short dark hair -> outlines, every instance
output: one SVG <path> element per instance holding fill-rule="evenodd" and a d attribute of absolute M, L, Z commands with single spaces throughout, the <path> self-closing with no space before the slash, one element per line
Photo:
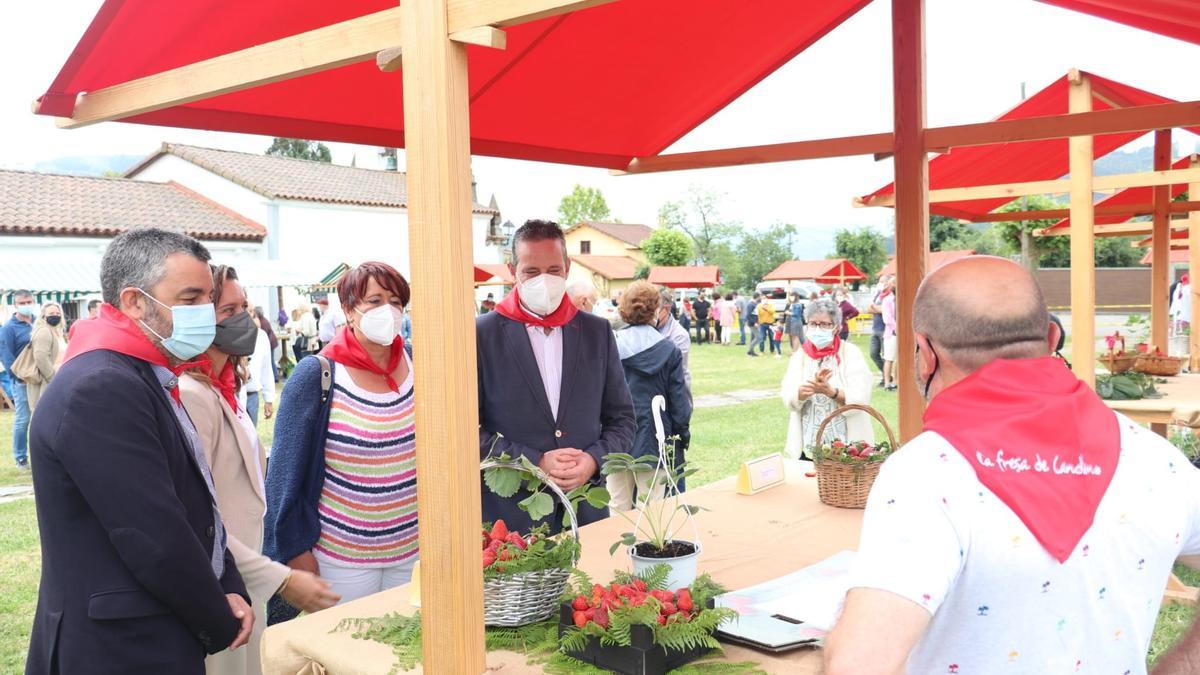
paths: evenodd
<path fill-rule="evenodd" d="M 34 297 L 32 292 L 26 289 L 20 289 L 13 292 L 12 296 L 14 300 L 21 298 L 32 298 Z"/>
<path fill-rule="evenodd" d="M 147 292 L 161 281 L 166 273 L 165 267 L 167 258 L 176 253 L 184 253 L 206 264 L 211 258 L 209 252 L 200 242 L 190 236 L 157 228 L 144 228 L 126 231 L 111 241 L 101 261 L 101 277 L 102 295 L 105 302 L 120 307 L 120 292 L 126 288 L 138 288 Z"/>
<path fill-rule="evenodd" d="M 210 264 L 210 268 L 213 278 L 213 289 L 211 294 L 211 298 L 214 305 L 220 305 L 220 299 L 225 281 L 238 281 L 238 276 L 235 268 L 228 265 L 218 265 Z"/>
<path fill-rule="evenodd" d="M 373 261 L 363 263 L 347 272 L 338 283 L 337 288 L 339 298 L 343 307 L 352 308 L 363 300 L 370 280 L 374 279 L 383 287 L 399 297 L 403 306 L 407 307 L 410 299 L 410 288 L 408 282 L 395 268 L 384 262 Z"/>
<path fill-rule="evenodd" d="M 567 256 L 567 250 L 564 232 L 558 224 L 552 221 L 536 220 L 528 220 L 513 233 L 511 248 L 512 258 L 514 265 L 518 260 L 517 247 L 520 242 L 526 241 L 530 242 L 537 241 L 557 240 L 561 244 L 565 260 Z"/>
<path fill-rule="evenodd" d="M 87 303 L 87 310 L 90 311 L 99 307 L 102 303 L 102 301 L 97 299 L 93 299 Z"/>

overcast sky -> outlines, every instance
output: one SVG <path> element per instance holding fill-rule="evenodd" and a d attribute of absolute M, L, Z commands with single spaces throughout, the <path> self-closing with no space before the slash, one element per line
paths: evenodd
<path fill-rule="evenodd" d="M 931 126 L 991 120 L 1018 102 L 1023 81 L 1032 95 L 1074 66 L 1178 100 L 1200 100 L 1200 79 L 1194 67 L 1200 60 L 1200 47 L 1028 0 L 928 0 L 928 115 Z M 505 217 L 519 223 L 528 218 L 553 216 L 559 199 L 577 182 L 602 188 L 615 216 L 627 222 L 653 223 L 660 204 L 683 195 L 691 183 L 701 184 L 724 194 L 723 213 L 751 228 L 781 221 L 830 230 L 846 225 L 871 224 L 890 234 L 891 210 L 851 208 L 851 197 L 868 193 L 891 180 L 892 163 L 865 157 L 615 178 L 600 170 L 479 157 L 473 163 L 482 201 L 495 192 Z M 878 132 L 891 129 L 889 2 L 877 0 L 676 144 L 671 152 Z M 29 168 L 39 161 L 65 156 L 150 154 L 163 140 L 261 153 L 270 143 L 264 137 L 109 123 L 73 131 L 56 130 L 52 119 L 30 115 L 31 102 L 47 87 L 102 2 L 98 0 L 61 0 L 50 2 L 5 3 L 0 30 L 0 62 L 5 64 L 4 86 L 0 91 L 0 168 Z M 372 166 L 378 148 L 332 144 L 335 162 Z M 1192 151 L 1195 136 L 1177 133 L 1182 152 Z"/>

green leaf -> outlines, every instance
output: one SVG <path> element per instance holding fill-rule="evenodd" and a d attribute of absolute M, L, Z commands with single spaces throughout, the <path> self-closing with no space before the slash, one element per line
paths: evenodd
<path fill-rule="evenodd" d="M 593 507 L 599 509 L 607 507 L 611 499 L 610 494 L 605 488 L 599 487 L 593 487 L 586 492 L 585 498 L 588 504 Z"/>
<path fill-rule="evenodd" d="M 526 457 L 522 455 L 520 458 L 520 463 L 523 468 L 531 473 L 535 473 L 538 468 L 533 462 Z"/>
<path fill-rule="evenodd" d="M 533 520 L 541 520 L 553 513 L 554 509 L 554 502 L 552 497 L 548 493 L 542 492 L 535 492 L 525 499 L 520 501 L 518 505 L 522 510 L 526 511 Z"/>
<path fill-rule="evenodd" d="M 514 496 L 520 488 L 523 479 L 522 472 L 510 468 L 496 467 L 484 471 L 484 482 L 491 491 L 500 497 L 507 498 Z"/>

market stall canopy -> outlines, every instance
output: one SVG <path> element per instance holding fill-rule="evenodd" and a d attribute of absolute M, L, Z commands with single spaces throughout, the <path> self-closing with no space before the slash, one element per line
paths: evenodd
<path fill-rule="evenodd" d="M 952 152 L 935 157 L 929 161 L 929 186 L 931 190 L 946 188 L 1005 184 L 1032 181 L 1060 179 L 1069 173 L 1068 138 L 954 148 Z M 1174 103 L 1173 100 L 1093 74 L 1084 74 L 1091 78 L 1094 110 Z M 1009 120 L 1067 114 L 1069 82 L 1065 75 L 996 119 Z M 1011 197 L 987 199 L 952 202 L 936 202 L 929 205 L 930 213 L 974 221 L 1017 198 Z M 1094 157 L 1098 158 L 1108 154 L 1144 135 L 1144 131 L 1094 136 Z M 887 205 L 887 198 L 894 196 L 894 183 L 856 200 L 861 205 Z M 1191 127 L 1189 131 L 1200 134 L 1200 128 Z"/>
<path fill-rule="evenodd" d="M 953 250 L 951 251 L 934 251 L 929 253 L 928 267 L 929 273 L 946 264 L 952 262 L 961 258 L 976 254 L 976 250 Z M 895 275 L 897 271 L 895 258 L 893 255 L 884 267 L 879 271 L 879 276 L 891 275 Z"/>
<path fill-rule="evenodd" d="M 1107 19 L 1200 45 L 1200 2 L 1192 0 L 1040 0 L 1045 3 Z"/>
<path fill-rule="evenodd" d="M 720 272 L 718 266 L 657 266 L 650 269 L 648 280 L 651 283 L 672 288 L 709 288 L 717 286 L 720 282 Z"/>
<path fill-rule="evenodd" d="M 856 281 L 866 280 L 867 276 L 852 262 L 844 258 L 816 260 L 796 260 L 786 261 L 762 278 L 766 281 L 812 280 L 820 284 L 835 284 Z"/>
<path fill-rule="evenodd" d="M 819 2 L 729 2 L 725 0 L 624 0 L 505 28 L 507 49 L 469 48 L 471 153 L 619 169 L 636 157 L 657 154 L 864 7 L 870 0 L 823 0 Z M 345 0 L 338 2 L 191 0 L 107 0 L 37 106 L 37 113 L 70 118 L 81 94 L 344 21 L 398 8 L 396 0 Z M 126 118 L 127 122 L 397 147 L 405 147 L 401 77 L 379 71 L 373 53 L 340 67 Z"/>
<path fill-rule="evenodd" d="M 30 256 L 26 254 L 18 255 L 12 253 L 0 254 L 0 299 L 6 304 L 11 304 L 13 291 L 20 289 L 33 292 L 36 302 L 43 303 L 50 300 L 62 302 L 83 296 L 100 294 L 100 264 L 102 255 L 99 251 L 93 255 L 82 254 L 68 255 L 58 254 L 51 258 Z"/>
<path fill-rule="evenodd" d="M 1122 189 L 1106 197 L 1095 204 L 1096 208 L 1105 207 L 1152 205 L 1154 187 L 1138 187 Z M 1106 225 L 1124 223 L 1132 218 L 1127 215 L 1103 215 L 1098 213 L 1094 217 L 1094 225 Z M 1037 233 L 1040 236 L 1048 236 L 1058 233 L 1070 232 L 1070 218 L 1065 218 Z M 1176 198 L 1187 191 L 1187 185 L 1181 184 L 1170 185 L 1171 200 Z M 1172 164 L 1172 169 L 1187 169 L 1191 164 L 1191 156 L 1185 156 Z"/>

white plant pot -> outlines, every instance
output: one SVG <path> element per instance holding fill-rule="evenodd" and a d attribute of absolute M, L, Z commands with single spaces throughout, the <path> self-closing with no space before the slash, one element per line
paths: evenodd
<path fill-rule="evenodd" d="M 672 558 L 648 558 L 637 555 L 632 547 L 628 549 L 632 561 L 634 574 L 639 576 L 659 564 L 666 564 L 670 569 L 670 574 L 667 581 L 667 589 L 674 590 L 690 586 L 696 578 L 698 557 L 702 551 L 700 543 L 677 540 L 683 543 L 690 543 L 696 548 L 693 553 L 682 557 Z"/>

